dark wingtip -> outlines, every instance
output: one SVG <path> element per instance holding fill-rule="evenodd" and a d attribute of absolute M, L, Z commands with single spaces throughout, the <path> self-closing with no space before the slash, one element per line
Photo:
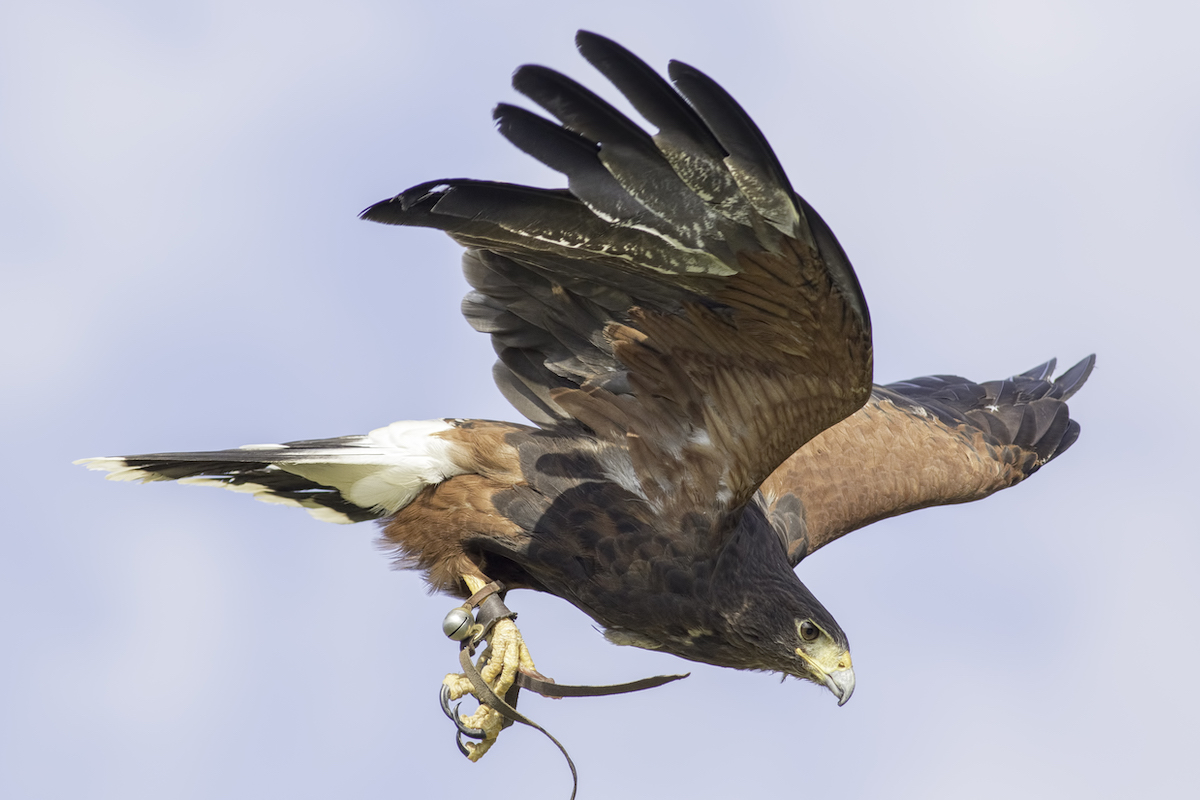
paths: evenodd
<path fill-rule="evenodd" d="M 1053 381 L 1062 391 L 1061 399 L 1066 400 L 1075 394 L 1087 381 L 1095 366 L 1096 360 L 1096 354 L 1091 354 L 1073 366 Z"/>
<path fill-rule="evenodd" d="M 1033 445 L 1044 463 L 1066 452 L 1076 441 L 1080 435 L 1081 427 L 1079 422 L 1068 417 L 1065 402 L 1082 387 L 1090 375 L 1096 360 L 1095 354 L 1091 354 L 1067 370 L 1052 382 L 1056 390 L 1052 395 L 1058 403 L 1053 424 L 1045 431 L 1038 431 L 1037 440 Z M 1046 380 L 1054 370 L 1055 359 L 1049 361 L 1025 374 L 1037 380 Z M 1038 404 L 1032 403 L 1027 408 L 1034 408 Z M 1033 375 L 1041 370 L 1043 374 Z"/>
<path fill-rule="evenodd" d="M 424 206 L 426 211 L 451 188 L 456 180 L 435 180 L 416 185 L 395 196 L 378 202 L 363 210 L 358 216 L 364 220 L 396 225 L 411 224 L 412 220 L 406 218 L 416 209 Z"/>
<path fill-rule="evenodd" d="M 1070 418 L 1065 401 L 1082 387 L 1094 367 L 1096 357 L 1093 353 L 1055 379 L 1051 379 L 1057 362 L 1053 359 L 1007 379 L 978 384 L 956 376 L 928 376 L 882 387 L 920 404 L 950 425 L 970 424 L 1003 444 L 1017 446 L 1034 452 L 1038 458 L 1027 474 L 1066 451 L 1079 437 L 1081 424 Z"/>
<path fill-rule="evenodd" d="M 575 43 L 578 50 L 585 59 L 603 73 L 614 67 L 617 62 L 633 62 L 644 66 L 644 62 L 637 56 L 620 44 L 605 36 L 581 29 L 576 34 Z"/>
<path fill-rule="evenodd" d="M 1056 357 L 1051 359 L 1014 377 L 1023 378 L 1027 378 L 1033 380 L 1045 380 L 1051 376 L 1056 368 L 1057 361 Z"/>
<path fill-rule="evenodd" d="M 370 221 L 377 221 L 375 216 L 378 212 L 379 207 L 391 202 L 395 198 L 388 198 L 390 199 L 375 203 L 358 213 L 358 219 Z"/>
<path fill-rule="evenodd" d="M 1069 420 L 1067 429 L 1056 449 L 1054 455 L 1056 456 L 1060 455 L 1073 445 L 1079 437 L 1081 430 L 1080 424 L 1074 420 Z"/>
<path fill-rule="evenodd" d="M 604 48 L 617 47 L 621 47 L 617 43 L 607 37 L 601 35 L 584 29 L 579 29 L 576 33 L 574 41 L 577 48 L 584 57 L 588 59 L 588 52 Z"/>

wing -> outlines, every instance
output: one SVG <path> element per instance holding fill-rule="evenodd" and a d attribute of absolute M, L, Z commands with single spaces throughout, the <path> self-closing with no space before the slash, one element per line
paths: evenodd
<path fill-rule="evenodd" d="M 931 376 L 876 387 L 864 409 L 816 437 L 785 462 L 763 485 L 760 499 L 776 523 L 793 565 L 810 553 L 849 532 L 879 520 L 929 506 L 974 501 L 1020 482 L 1071 446 L 1079 435 L 1080 425 L 1070 418 L 1066 401 L 1085 383 L 1096 362 L 1093 354 L 1051 381 L 1054 360 L 1012 378 L 980 384 L 955 376 Z"/>
<path fill-rule="evenodd" d="M 544 428 L 585 432 L 626 446 L 643 496 L 661 509 L 736 508 L 750 499 L 761 481 L 807 440 L 860 408 L 870 395 L 872 358 L 868 310 L 852 268 L 832 233 L 812 208 L 795 194 L 768 143 L 740 106 L 712 80 L 687 65 L 671 62 L 673 87 L 632 54 L 607 39 L 581 31 L 576 42 L 584 54 L 659 132 L 651 136 L 596 95 L 561 74 L 539 66 L 524 66 L 514 74 L 514 86 L 557 118 L 560 124 L 505 104 L 494 111 L 500 130 L 515 145 L 568 177 L 567 191 L 468 180 L 447 180 L 423 184 L 365 210 L 363 217 L 385 223 L 439 228 L 467 247 L 464 270 L 475 291 L 464 300 L 464 314 L 476 328 L 491 335 L 499 357 L 495 372 L 498 385 L 521 412 Z"/>

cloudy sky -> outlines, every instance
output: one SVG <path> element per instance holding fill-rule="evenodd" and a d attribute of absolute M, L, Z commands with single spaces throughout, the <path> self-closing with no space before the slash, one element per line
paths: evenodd
<path fill-rule="evenodd" d="M 555 598 L 512 595 L 540 669 L 563 682 L 611 682 L 692 668 L 690 680 L 633 697 L 521 703 L 568 746 L 581 770 L 581 798 L 803 796 L 930 798 L 1181 797 L 1196 786 L 1199 539 L 1194 507 L 1195 398 L 1200 197 L 1200 16 L 1193 3 L 995 2 L 498 3 L 346 2 L 46 2 L 0 10 L 0 406 L 7 456 L 0 460 L 6 511 L 0 541 L 0 796 L 16 798 L 407 798 L 494 791 L 494 797 L 567 797 L 570 776 L 555 749 L 533 731 L 512 729 L 480 765 L 462 760 L 435 696 L 457 653 L 439 631 L 449 599 L 428 596 L 416 575 L 391 571 L 370 526 L 336 527 L 220 491 L 110 483 L 69 463 L 85 456 L 227 446 L 364 432 L 397 419 L 515 416 L 490 384 L 491 346 L 459 318 L 458 248 L 438 233 L 360 223 L 357 211 L 424 179 L 467 176 L 560 186 L 561 179 L 504 143 L 489 119 L 516 65 L 542 62 L 608 91 L 572 46 L 577 27 L 608 34 L 661 68 L 673 57 L 703 68 L 740 99 L 772 141 L 794 184 L 836 230 L 871 301 L 880 382 L 941 371 L 995 379 L 1059 355 L 1065 367 L 1094 350 L 1100 365 L 1071 408 L 1084 427 L 1077 446 L 1026 484 L 976 505 L 932 510 L 879 524 L 820 552 L 798 571 L 851 635 L 859 689 L 844 709 L 819 688 L 607 645 L 585 617 Z"/>

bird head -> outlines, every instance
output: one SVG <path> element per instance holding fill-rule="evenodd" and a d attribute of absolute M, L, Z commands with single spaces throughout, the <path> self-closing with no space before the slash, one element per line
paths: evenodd
<path fill-rule="evenodd" d="M 714 596 L 724 618 L 724 643 L 733 643 L 733 648 L 715 648 L 711 642 L 699 642 L 710 656 L 702 659 L 690 653 L 682 656 L 738 668 L 780 672 L 827 687 L 843 706 L 853 694 L 855 680 L 847 637 L 835 619 L 797 575 L 779 545 L 779 538 L 765 518 L 754 515 L 752 506 L 739 520 L 740 529 L 728 542 L 713 576 Z"/>
<path fill-rule="evenodd" d="M 855 688 L 855 678 L 849 650 L 844 636 L 831 619 L 823 625 L 821 620 L 808 617 L 795 619 L 795 670 L 788 673 L 826 687 L 838 698 L 838 706 L 844 705 L 850 698 Z"/>

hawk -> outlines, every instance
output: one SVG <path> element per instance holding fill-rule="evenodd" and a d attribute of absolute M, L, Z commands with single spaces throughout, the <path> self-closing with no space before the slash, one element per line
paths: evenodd
<path fill-rule="evenodd" d="M 461 308 L 472 327 L 490 336 L 498 357 L 492 376 L 507 399 L 532 424 L 460 419 L 397 422 L 366 434 L 210 451 L 85 459 L 112 479 L 210 484 L 307 510 L 320 520 L 344 523 L 377 520 L 403 566 L 421 571 L 431 588 L 462 598 L 524 588 L 557 595 L 592 617 L 612 642 L 664 651 L 696 662 L 792 675 L 827 687 L 842 705 L 856 686 L 846 633 L 793 572 L 799 562 L 826 544 L 868 523 L 924 507 L 977 500 L 1023 480 L 1070 447 L 1081 430 L 1065 404 L 1091 374 L 1093 355 L 1054 378 L 1054 360 L 1007 379 L 980 383 L 946 374 L 875 386 L 869 309 L 849 260 L 824 220 L 795 192 L 758 126 L 718 84 L 694 67 L 672 61 L 667 81 L 630 52 L 596 33 L 579 32 L 577 47 L 657 132 L 649 133 L 584 86 L 542 65 L 520 67 L 513 85 L 554 119 L 503 103 L 493 111 L 500 132 L 518 148 L 566 176 L 567 188 L 551 189 L 467 179 L 438 180 L 416 186 L 361 212 L 367 221 L 441 229 L 464 247 L 463 268 L 472 288 Z M 456 723 L 482 740 L 468 749 L 473 761 L 487 751 L 506 721 L 497 707 L 516 679 L 538 673 L 510 614 L 485 631 L 489 647 L 477 661 L 483 687 L 468 674 L 448 676 L 443 697 L 477 696 L 482 706 Z"/>

